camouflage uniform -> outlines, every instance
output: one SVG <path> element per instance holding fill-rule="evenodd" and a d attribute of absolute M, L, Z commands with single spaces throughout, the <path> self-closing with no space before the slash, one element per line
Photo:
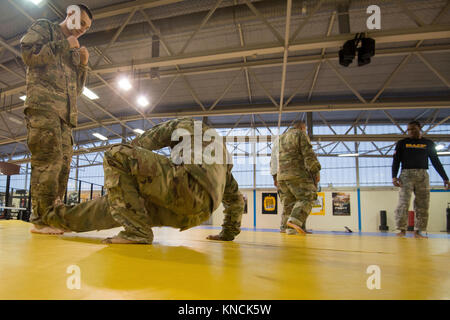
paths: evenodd
<path fill-rule="evenodd" d="M 30 221 L 36 224 L 42 224 L 41 216 L 57 197 L 63 198 L 69 177 L 73 143 L 72 130 L 77 124 L 77 97 L 81 94 L 87 75 L 87 67 L 80 63 L 80 55 L 78 49 L 70 49 L 69 44 L 60 26 L 45 19 L 38 19 L 30 28 L 21 40 L 22 56 L 23 60 L 27 66 L 27 95 L 25 113 L 28 132 L 27 142 L 31 155 L 32 174 L 31 179 L 31 187 L 33 214 Z"/>
<path fill-rule="evenodd" d="M 270 173 L 275 181 L 276 179 L 277 181 L 278 164 L 279 152 L 279 138 L 280 137 L 276 136 L 273 141 L 271 154 L 270 167 Z M 287 227 L 286 225 L 288 217 L 290 216 L 283 214 L 282 213 L 281 219 L 280 230 L 281 232 L 285 232 Z M 283 199 L 279 185 L 277 187 L 277 193 L 280 198 L 280 200 Z"/>
<path fill-rule="evenodd" d="M 415 229 L 421 231 L 426 231 L 428 220 L 428 211 L 430 199 L 430 190 L 429 175 L 426 169 L 402 169 L 399 179 L 402 185 L 399 194 L 399 202 L 395 212 L 395 217 L 397 228 L 400 230 L 407 230 L 408 213 L 412 191 L 415 195 L 414 203 L 415 219 Z"/>
<path fill-rule="evenodd" d="M 178 142 L 170 140 L 175 129 L 186 129 L 193 143 L 194 123 L 192 119 L 183 118 L 162 123 L 154 127 L 132 141 L 131 145 L 120 144 L 112 147 L 104 154 L 105 185 L 108 191 L 108 195 L 77 206 L 57 206 L 46 215 L 46 221 L 49 225 L 78 232 L 111 228 L 120 225 L 126 229 L 119 233 L 120 237 L 140 243 L 152 243 L 153 238 L 152 227 L 167 226 L 178 228 L 182 231 L 198 225 L 208 220 L 213 212 L 223 203 L 225 216 L 221 235 L 224 240 L 233 240 L 240 232 L 241 217 L 244 209 L 243 197 L 231 172 L 232 165 L 222 164 L 175 164 L 167 157 L 157 154 L 152 151 L 167 147 L 174 148 Z M 194 148 L 191 147 L 191 161 L 194 156 Z M 203 132 L 210 128 L 203 126 Z M 224 155 L 226 150 L 222 144 Z M 202 146 L 208 145 L 205 141 Z"/>
<path fill-rule="evenodd" d="M 313 203 L 317 198 L 317 186 L 315 182 L 315 178 L 320 172 L 321 166 L 314 152 L 308 136 L 301 130 L 296 128 L 292 128 L 280 136 L 279 147 L 279 166 L 277 176 L 278 185 L 281 191 L 280 195 L 283 205 L 283 213 L 282 217 L 281 228 L 285 227 L 287 221 L 295 224 L 305 229 L 306 220 L 311 211 Z"/>

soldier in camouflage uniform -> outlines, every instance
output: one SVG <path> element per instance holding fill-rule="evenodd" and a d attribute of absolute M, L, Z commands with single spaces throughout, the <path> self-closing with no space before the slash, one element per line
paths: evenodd
<path fill-rule="evenodd" d="M 219 145 L 224 156 L 222 163 L 207 164 L 205 160 L 200 164 L 194 164 L 195 157 L 194 136 L 194 119 L 182 118 L 159 124 L 132 141 L 131 145 L 121 144 L 113 146 L 105 153 L 104 160 L 105 185 L 108 191 L 107 195 L 76 206 L 68 206 L 61 204 L 56 204 L 45 217 L 46 223 L 57 228 L 79 232 L 106 229 L 122 226 L 126 229 L 113 238 L 106 239 L 106 243 L 140 243 L 151 244 L 153 240 L 152 227 L 167 226 L 178 228 L 182 231 L 198 225 L 209 219 L 211 215 L 222 203 L 225 207 L 223 228 L 219 235 L 209 236 L 208 239 L 230 241 L 234 239 L 240 232 L 241 217 L 243 213 L 244 205 L 243 197 L 231 172 L 232 166 L 226 162 L 228 154 L 224 145 Z M 173 133 L 184 129 L 183 139 L 190 147 L 189 154 L 183 154 L 184 163 L 176 164 L 175 158 L 170 159 L 152 151 L 167 147 L 172 148 L 172 156 L 179 141 L 172 140 Z M 200 135 L 211 129 L 197 121 L 200 126 Z M 204 149 L 210 142 L 200 142 Z"/>
<path fill-rule="evenodd" d="M 281 192 L 281 191 L 278 185 L 277 178 L 278 167 L 279 147 L 279 138 L 280 137 L 276 136 L 273 139 L 272 149 L 271 151 L 270 170 L 270 174 L 272 175 L 275 187 L 277 188 L 277 193 L 281 200 L 282 199 Z M 282 217 L 280 227 L 280 232 L 285 234 L 286 230 L 286 225 L 288 217 L 289 216 L 287 216 L 283 214 Z"/>
<path fill-rule="evenodd" d="M 31 155 L 31 189 L 33 213 L 30 220 L 35 225 L 31 232 L 44 233 L 61 233 L 61 231 L 50 228 L 44 224 L 41 218 L 44 213 L 55 200 L 64 196 L 70 172 L 70 166 L 73 150 L 72 128 L 77 125 L 77 98 L 82 92 L 87 76 L 87 66 L 89 54 L 85 47 L 80 47 L 77 38 L 83 34 L 89 29 L 92 19 L 92 14 L 86 6 L 79 5 L 81 14 L 80 19 L 80 29 L 72 28 L 69 20 L 73 19 L 75 12 L 70 12 L 62 23 L 58 24 L 45 19 L 40 19 L 33 23 L 21 40 L 22 57 L 27 67 L 27 90 L 26 107 L 24 111 L 28 130 L 27 142 Z"/>
<path fill-rule="evenodd" d="M 295 126 L 280 136 L 279 141 L 279 149 L 278 170 L 276 180 L 281 192 L 280 194 L 283 205 L 282 227 L 285 222 L 287 227 L 286 234 L 293 234 L 298 233 L 303 234 L 307 233 L 305 227 L 307 218 L 311 212 L 312 206 L 317 198 L 317 187 L 320 180 L 320 174 L 321 166 L 314 152 L 311 144 L 306 132 L 306 126 L 304 122 L 298 122 Z"/>
<path fill-rule="evenodd" d="M 278 185 L 277 178 L 278 167 L 279 147 L 279 138 L 280 137 L 276 136 L 272 145 L 272 150 L 270 164 L 270 174 L 272 175 L 275 187 L 277 188 L 277 193 L 281 200 L 284 198 L 281 194 L 281 190 Z M 288 229 L 288 233 L 293 234 L 295 230 L 291 228 L 287 228 L 287 222 L 289 217 L 289 213 L 283 212 L 282 216 L 281 214 L 280 232 L 285 234 L 287 229 Z M 306 221 L 302 224 L 302 229 L 307 233 L 312 233 L 306 230 Z"/>

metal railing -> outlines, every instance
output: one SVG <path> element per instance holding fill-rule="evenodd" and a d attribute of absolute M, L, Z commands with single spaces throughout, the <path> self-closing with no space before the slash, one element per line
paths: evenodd
<path fill-rule="evenodd" d="M 10 188 L 11 176 L 7 176 L 6 182 L 5 186 L 0 187 L 0 219 L 7 219 L 5 220 L 14 219 L 28 221 L 32 211 L 30 186 L 26 189 Z M 64 203 L 68 205 L 76 204 L 94 199 L 96 197 L 105 195 L 105 190 L 103 185 L 72 178 L 69 178 L 69 181 L 74 181 L 75 188 L 72 190 L 68 187 L 65 194 Z"/>

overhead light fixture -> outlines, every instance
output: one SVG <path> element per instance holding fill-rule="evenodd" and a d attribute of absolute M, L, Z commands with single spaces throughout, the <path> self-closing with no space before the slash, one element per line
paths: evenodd
<path fill-rule="evenodd" d="M 445 145 L 443 144 L 439 144 L 437 145 L 436 145 L 435 149 L 438 151 L 445 149 Z"/>
<path fill-rule="evenodd" d="M 118 82 L 120 88 L 126 91 L 130 90 L 132 87 L 132 86 L 128 78 L 124 77 L 119 80 L 119 84 Z"/>
<path fill-rule="evenodd" d="M 86 87 L 84 87 L 82 93 L 87 97 L 92 100 L 100 99 L 99 98 L 99 96 L 92 91 Z"/>
<path fill-rule="evenodd" d="M 19 125 L 23 125 L 23 119 L 11 114 L 11 115 L 8 116 L 8 118 L 10 121 Z"/>
<path fill-rule="evenodd" d="M 26 101 L 26 95 L 21 96 L 19 97 L 22 101 Z"/>
<path fill-rule="evenodd" d="M 149 105 L 149 103 L 148 99 L 144 96 L 139 96 L 137 100 L 137 102 L 140 106 L 145 107 Z"/>
<path fill-rule="evenodd" d="M 362 66 L 370 63 L 371 61 L 371 56 L 372 58 L 375 54 L 375 40 L 370 38 L 362 38 L 361 41 L 361 46 L 358 50 L 358 66 Z"/>
<path fill-rule="evenodd" d="M 370 63 L 372 58 L 375 54 L 375 40 L 371 38 L 366 38 L 364 33 L 356 33 L 354 40 L 349 40 L 344 43 L 343 48 L 339 52 L 339 63 L 347 68 L 352 62 L 356 55 L 356 51 L 358 51 L 358 66 L 362 66 Z"/>
<path fill-rule="evenodd" d="M 447 152 L 437 152 L 438 155 L 450 155 L 450 151 L 445 151 Z"/>
<path fill-rule="evenodd" d="M 354 58 L 355 58 L 356 52 L 356 45 L 355 40 L 350 40 L 344 43 L 343 48 L 339 51 L 339 63 L 344 66 L 347 67 L 352 63 Z"/>
<path fill-rule="evenodd" d="M 108 138 L 104 136 L 99 133 L 93 133 L 93 137 L 94 136 L 103 141 L 109 140 L 108 139 Z"/>
<path fill-rule="evenodd" d="M 359 155 L 359 153 L 351 153 L 347 154 L 338 154 L 338 157 L 358 157 Z"/>
<path fill-rule="evenodd" d="M 133 131 L 138 134 L 143 134 L 145 131 L 141 129 L 134 129 Z"/>
<path fill-rule="evenodd" d="M 38 5 L 43 1 L 41 0 L 27 0 L 29 1 L 36 5 Z"/>

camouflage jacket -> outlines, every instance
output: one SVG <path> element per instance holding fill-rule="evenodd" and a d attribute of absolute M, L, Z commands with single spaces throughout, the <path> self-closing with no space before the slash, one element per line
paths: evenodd
<path fill-rule="evenodd" d="M 279 141 L 279 165 L 278 169 L 277 180 L 302 179 L 306 182 L 313 181 L 314 177 L 318 174 L 321 169 L 321 166 L 314 152 L 309 139 L 305 132 L 299 129 L 292 128 L 280 136 Z"/>
<path fill-rule="evenodd" d="M 175 148 L 182 142 L 188 142 L 190 138 L 190 153 L 185 159 L 191 159 L 180 164 L 185 167 L 189 173 L 209 194 L 213 202 L 213 213 L 222 203 L 224 207 L 224 217 L 223 228 L 221 235 L 231 240 L 240 233 L 241 218 L 244 210 L 244 202 L 242 194 L 240 193 L 238 185 L 231 172 L 233 165 L 227 163 L 228 152 L 223 144 L 221 144 L 223 164 L 217 163 L 208 164 L 202 161 L 202 164 L 196 164 L 195 160 L 202 155 L 206 147 L 211 144 L 211 141 L 203 141 L 202 138 L 206 131 L 215 133 L 218 136 L 217 132 L 204 124 L 200 121 L 196 121 L 190 118 L 181 118 L 168 121 L 155 126 L 133 140 L 130 144 L 149 150 L 156 150 L 167 147 L 171 148 L 173 153 Z M 174 132 L 179 134 L 184 138 L 173 141 L 172 136 Z M 200 136 L 194 136 L 195 122 L 196 122 Z M 199 139 L 197 146 L 202 148 L 198 150 L 195 149 L 194 143 L 194 139 Z"/>
<path fill-rule="evenodd" d="M 58 114 L 60 118 L 73 127 L 77 126 L 77 98 L 82 92 L 87 76 L 87 66 L 81 64 L 79 51 L 76 49 L 70 49 L 69 43 L 58 24 L 45 19 L 40 19 L 33 23 L 21 40 L 22 56 L 23 60 L 27 66 L 27 95 L 26 104 L 27 108 L 47 110 L 52 110 Z"/>
<path fill-rule="evenodd" d="M 271 154 L 270 167 L 270 173 L 272 176 L 277 175 L 278 167 L 279 147 L 279 137 L 277 136 L 273 136 L 274 138 L 272 146 Z"/>

